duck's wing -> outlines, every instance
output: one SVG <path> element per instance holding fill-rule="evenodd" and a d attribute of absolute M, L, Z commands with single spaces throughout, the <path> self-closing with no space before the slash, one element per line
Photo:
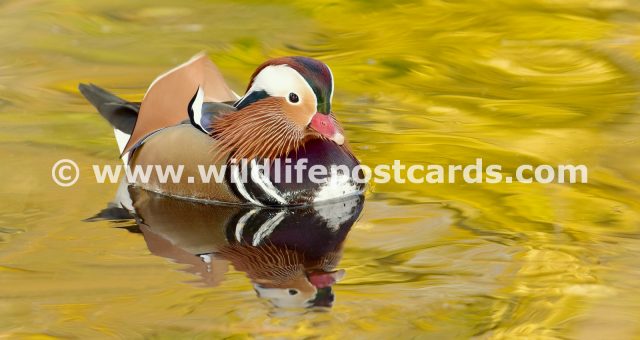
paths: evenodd
<path fill-rule="evenodd" d="M 234 101 L 239 98 L 228 86 L 219 70 L 205 55 L 200 54 L 185 63 L 158 77 L 150 86 L 142 101 L 137 119 L 132 134 L 125 147 L 123 153 L 127 152 L 143 138 L 153 132 L 166 127 L 175 125 L 190 119 L 188 110 L 192 107 L 194 94 L 201 91 L 201 102 L 221 102 Z"/>
<path fill-rule="evenodd" d="M 114 128 L 123 132 L 130 136 L 132 134 L 140 109 L 140 102 L 130 102 L 123 99 L 94 84 L 79 84 L 79 90 L 84 96 Z M 189 107 L 188 111 L 189 119 L 182 122 L 186 123 L 189 122 L 199 129 L 209 134 L 214 121 L 228 113 L 238 110 L 233 105 L 235 101 L 219 102 L 202 102 L 199 117 L 194 117 L 196 104 L 193 98 L 192 103 Z"/>

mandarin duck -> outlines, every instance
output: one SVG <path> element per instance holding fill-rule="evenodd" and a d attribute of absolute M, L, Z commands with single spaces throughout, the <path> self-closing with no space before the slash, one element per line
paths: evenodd
<path fill-rule="evenodd" d="M 156 171 L 146 180 L 137 179 L 130 185 L 176 197 L 210 201 L 268 206 L 302 205 L 363 194 L 364 184 L 355 178 L 363 175 L 358 168 L 359 163 L 345 143 L 344 133 L 332 111 L 332 100 L 334 89 L 333 75 L 327 65 L 315 59 L 297 56 L 272 59 L 259 66 L 251 77 L 245 94 L 241 98 L 230 89 L 217 67 L 205 55 L 198 55 L 186 63 L 171 70 L 154 80 L 140 103 L 126 101 L 92 84 L 79 84 L 79 90 L 112 125 L 123 161 L 130 166 L 184 166 L 180 182 L 161 181 Z M 224 178 L 203 183 L 201 166 L 213 165 L 221 167 L 237 160 L 251 160 L 248 167 L 225 168 Z M 295 164 L 300 160 L 306 161 L 300 180 L 283 180 L 275 175 L 284 173 L 286 164 Z M 311 181 L 307 171 L 316 164 L 329 169 L 333 166 L 342 166 L 341 171 L 328 171 L 323 181 Z M 270 161 L 260 170 L 254 161 L 265 160 Z"/>

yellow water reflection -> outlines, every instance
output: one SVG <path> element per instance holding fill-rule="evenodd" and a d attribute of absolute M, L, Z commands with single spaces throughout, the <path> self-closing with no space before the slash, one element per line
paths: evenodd
<path fill-rule="evenodd" d="M 640 104 L 640 5 L 634 0 L 400 1 L 288 2 L 230 1 L 104 1 L 6 1 L 0 4 L 0 179 L 0 334 L 11 336 L 93 337 L 258 336 L 350 336 L 480 338 L 634 338 L 640 336 L 640 267 L 638 263 L 640 215 Z M 387 163 L 397 158 L 409 164 L 472 164 L 478 156 L 511 172 L 520 164 L 587 164 L 590 184 L 384 184 L 371 187 L 362 215 L 348 236 L 340 265 L 348 274 L 334 289 L 337 299 L 330 312 L 311 311 L 287 313 L 256 297 L 244 272 L 231 270 L 218 287 L 204 288 L 192 283 L 198 277 L 183 271 L 185 266 L 151 254 L 140 235 L 129 233 L 110 222 L 81 222 L 103 208 L 116 189 L 84 178 L 70 190 L 57 187 L 50 180 L 50 166 L 60 158 L 73 158 L 88 172 L 92 163 L 115 163 L 117 156 L 109 127 L 76 92 L 77 82 L 94 82 L 129 99 L 139 99 L 154 76 L 185 60 L 204 49 L 240 93 L 254 68 L 268 57 L 299 54 L 320 58 L 331 66 L 336 79 L 335 109 L 359 158 L 368 165 Z"/>

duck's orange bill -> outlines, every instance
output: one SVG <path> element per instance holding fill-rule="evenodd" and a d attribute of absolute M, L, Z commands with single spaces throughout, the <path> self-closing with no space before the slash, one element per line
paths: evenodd
<path fill-rule="evenodd" d="M 310 125 L 311 128 L 327 138 L 335 142 L 336 144 L 341 145 L 344 143 L 344 137 L 337 129 L 335 124 L 332 120 L 329 115 L 317 112 L 312 118 Z"/>

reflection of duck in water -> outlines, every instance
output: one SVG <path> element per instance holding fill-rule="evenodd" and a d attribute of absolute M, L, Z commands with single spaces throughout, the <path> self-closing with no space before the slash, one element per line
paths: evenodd
<path fill-rule="evenodd" d="M 331 286 L 343 277 L 344 270 L 335 270 L 341 257 L 343 243 L 351 227 L 359 216 L 363 201 L 362 197 L 315 206 L 280 208 L 262 208 L 233 205 L 212 205 L 176 199 L 131 187 L 130 192 L 137 221 L 150 250 L 154 254 L 192 265 L 188 270 L 201 276 L 207 285 L 217 285 L 220 281 L 229 261 L 237 270 L 245 272 L 259 296 L 268 299 L 275 305 L 281 307 L 306 306 L 330 306 L 333 299 Z"/>

